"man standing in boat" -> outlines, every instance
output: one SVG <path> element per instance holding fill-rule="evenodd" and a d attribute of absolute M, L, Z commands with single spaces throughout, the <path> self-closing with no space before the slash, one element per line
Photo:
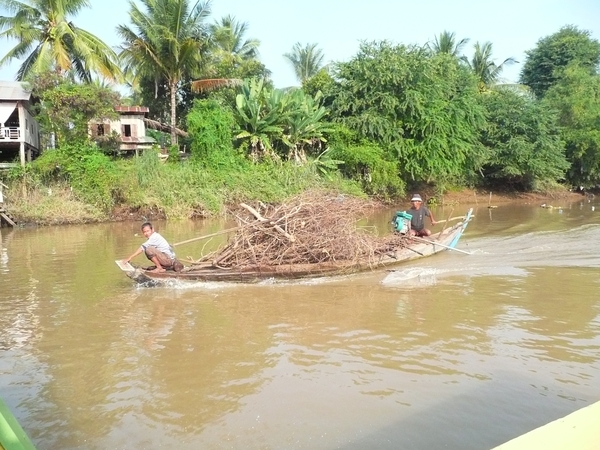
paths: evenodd
<path fill-rule="evenodd" d="M 176 258 L 172 246 L 157 232 L 155 232 L 151 223 L 147 222 L 141 226 L 143 235 L 148 239 L 130 256 L 124 262 L 128 263 L 132 259 L 143 252 L 149 260 L 151 260 L 156 266 L 151 272 L 165 272 L 168 268 L 178 272 L 182 270 L 183 266 Z"/>
<path fill-rule="evenodd" d="M 425 227 L 425 217 L 429 217 L 433 227 L 436 223 L 436 222 L 432 213 L 427 207 L 422 205 L 422 197 L 418 194 L 414 194 L 411 198 L 411 208 L 405 212 L 412 216 L 411 223 L 411 227 L 409 234 L 413 236 L 422 237 L 431 236 L 431 231 Z"/>

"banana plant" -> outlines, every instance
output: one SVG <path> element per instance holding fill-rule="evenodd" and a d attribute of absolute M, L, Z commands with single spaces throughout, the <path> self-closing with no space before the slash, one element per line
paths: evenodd
<path fill-rule="evenodd" d="M 324 119 L 328 111 L 320 103 L 322 96 L 320 92 L 314 98 L 306 94 L 301 90 L 293 90 L 288 93 L 289 99 L 289 113 L 285 116 L 286 120 L 282 141 L 288 148 L 288 159 L 301 163 L 306 162 L 306 146 L 311 149 L 322 150 L 322 144 L 326 142 L 323 134 L 332 130 L 329 125 Z"/>
<path fill-rule="evenodd" d="M 322 176 L 332 181 L 332 173 L 338 171 L 340 165 L 345 163 L 345 161 L 339 160 L 332 158 L 328 153 L 330 150 L 330 148 L 326 148 L 323 152 L 318 155 L 314 160 L 310 161 L 310 165 Z"/>
<path fill-rule="evenodd" d="M 235 132 L 236 139 L 248 142 L 250 156 L 254 161 L 267 157 L 275 157 L 272 142 L 283 134 L 281 115 L 284 109 L 278 104 L 281 100 L 279 91 L 271 91 L 264 88 L 263 80 L 252 79 L 244 82 L 241 87 L 241 93 L 236 96 L 236 107 L 234 114 L 238 128 Z"/>

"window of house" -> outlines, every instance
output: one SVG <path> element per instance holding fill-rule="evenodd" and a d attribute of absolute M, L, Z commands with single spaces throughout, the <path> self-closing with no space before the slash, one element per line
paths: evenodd
<path fill-rule="evenodd" d="M 125 137 L 130 137 L 132 136 L 131 129 L 131 125 L 127 124 L 126 124 L 124 125 L 123 126 L 123 133 Z"/>
<path fill-rule="evenodd" d="M 104 124 L 97 124 L 97 136 L 104 136 L 105 134 L 105 129 Z"/>

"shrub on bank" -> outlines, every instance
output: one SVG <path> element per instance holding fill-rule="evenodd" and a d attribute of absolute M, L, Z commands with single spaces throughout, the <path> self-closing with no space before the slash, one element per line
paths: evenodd
<path fill-rule="evenodd" d="M 178 218 L 219 215 L 225 213 L 227 206 L 243 201 L 258 200 L 265 202 L 278 202 L 309 188 L 322 186 L 361 196 L 362 192 L 357 184 L 337 176 L 326 179 L 321 177 L 310 165 L 300 166 L 293 163 L 284 163 L 254 164 L 245 161 L 235 166 L 226 168 L 207 166 L 195 160 L 174 164 L 161 164 L 152 152 L 146 152 L 143 156 L 128 162 L 122 160 L 125 176 L 121 177 L 121 184 L 119 191 L 124 195 L 123 204 L 136 208 L 153 207 L 163 211 L 168 218 Z"/>
<path fill-rule="evenodd" d="M 310 188 L 323 187 L 357 195 L 363 195 L 359 185 L 334 174 L 326 178 L 322 177 L 314 164 L 298 165 L 286 162 L 255 164 L 242 160 L 232 167 L 208 166 L 196 158 L 174 164 L 163 164 L 157 157 L 156 151 L 147 150 L 139 158 L 112 160 L 91 144 L 76 146 L 64 146 L 59 149 L 46 151 L 40 158 L 23 168 L 19 167 L 11 172 L 8 183 L 10 187 L 5 200 L 16 217 L 21 221 L 47 224 L 74 223 L 109 220 L 114 208 L 136 210 L 150 209 L 161 212 L 169 219 L 204 217 L 225 214 L 228 206 L 244 201 L 258 200 L 269 203 L 280 202 L 291 196 Z"/>

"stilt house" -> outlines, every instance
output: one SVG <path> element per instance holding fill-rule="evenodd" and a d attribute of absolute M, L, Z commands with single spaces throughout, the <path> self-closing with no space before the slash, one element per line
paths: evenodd
<path fill-rule="evenodd" d="M 26 84 L 19 82 L 0 81 L 0 168 L 14 165 L 14 161 L 18 159 L 22 166 L 40 154 L 40 146 L 39 125 L 31 113 L 31 92 L 27 89 Z"/>

